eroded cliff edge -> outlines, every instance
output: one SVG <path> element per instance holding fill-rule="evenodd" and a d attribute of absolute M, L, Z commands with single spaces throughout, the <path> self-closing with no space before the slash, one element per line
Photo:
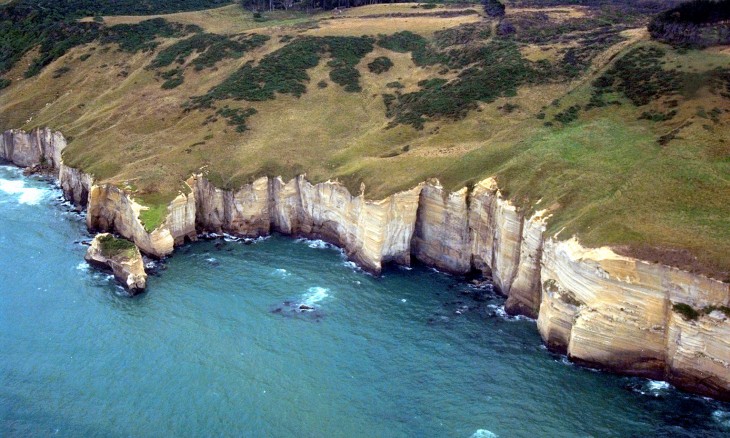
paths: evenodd
<path fill-rule="evenodd" d="M 348 256 L 370 271 L 378 273 L 386 262 L 409 264 L 412 256 L 427 264 L 455 274 L 476 270 L 492 277 L 495 284 L 507 298 L 507 311 L 537 318 L 540 334 L 551 349 L 564 352 L 577 362 L 624 373 L 668 380 L 681 388 L 729 401 L 730 397 L 730 284 L 660 265 L 620 256 L 607 248 L 586 249 L 576 239 L 560 240 L 545 233 L 548 215 L 541 211 L 528 218 L 501 196 L 495 180 L 489 179 L 451 194 L 433 180 L 378 201 L 366 200 L 364 194 L 354 196 L 338 182 L 309 183 L 302 175 L 285 183 L 281 178 L 261 178 L 235 191 L 220 190 L 199 174 L 186 181 L 191 191 L 177 196 L 168 207 L 166 220 L 152 232 L 146 232 L 139 219 L 140 205 L 118 187 L 108 184 L 95 184 L 92 178 L 79 170 L 64 166 L 60 157 L 65 141 L 62 135 L 45 129 L 28 133 L 13 130 L 3 133 L 0 157 L 23 167 L 44 163 L 55 168 L 66 198 L 87 210 L 87 226 L 94 231 L 113 231 L 131 240 L 145 253 L 162 258 L 172 252 L 175 245 L 196 237 L 198 232 L 224 232 L 250 237 L 265 235 L 273 231 L 291 235 L 323 239 L 343 247 Z M 678 304 L 696 310 L 694 319 L 676 311 Z"/>

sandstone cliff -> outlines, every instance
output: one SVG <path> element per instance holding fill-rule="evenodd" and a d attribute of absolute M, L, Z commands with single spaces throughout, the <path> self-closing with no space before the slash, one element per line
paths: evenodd
<path fill-rule="evenodd" d="M 435 180 L 378 201 L 366 200 L 362 193 L 354 197 L 338 182 L 309 183 L 302 175 L 287 182 L 279 178 L 261 178 L 235 191 L 218 189 L 199 174 L 187 180 L 192 193 L 178 195 L 168 207 L 167 219 L 152 232 L 146 232 L 139 219 L 140 206 L 126 192 L 110 184 L 95 184 L 90 176 L 65 166 L 56 158 L 65 143 L 60 135 L 46 130 L 29 134 L 11 130 L 3 135 L 2 156 L 21 165 L 31 165 L 42 157 L 60 167 L 60 182 L 67 198 L 88 209 L 87 220 L 90 229 L 115 232 L 131 240 L 145 253 L 159 257 L 170 254 L 175 246 L 203 231 L 230 233 L 250 237 L 276 232 L 322 239 L 341 246 L 349 257 L 371 272 L 379 272 L 386 261 L 409 265 L 411 255 L 427 264 L 449 272 L 462 273 L 477 270 L 493 278 L 494 283 L 507 298 L 507 311 L 537 317 L 540 334 L 551 349 L 567 353 L 574 361 L 621 372 L 669 380 L 682 388 L 730 400 L 730 318 L 717 309 L 730 305 L 730 285 L 679 270 L 617 255 L 608 248 L 586 249 L 575 239 L 561 241 L 545 235 L 547 216 L 541 211 L 528 218 L 500 194 L 495 179 L 488 179 L 450 194 Z M 678 302 L 699 310 L 697 319 L 686 319 L 673 309 Z"/>
<path fill-rule="evenodd" d="M 717 310 L 694 321 L 686 319 L 673 309 L 675 304 L 682 303 L 699 310 L 730 305 L 729 285 L 672 268 L 617 255 L 608 248 L 585 249 L 575 239 L 560 241 L 547 239 L 544 245 L 541 278 L 543 291 L 538 320 L 538 328 L 544 341 L 554 349 L 565 352 L 575 361 L 615 371 L 668 380 L 683 388 L 726 399 L 730 397 L 730 319 Z"/>
<path fill-rule="evenodd" d="M 281 178 L 261 178 L 235 192 L 217 189 L 202 176 L 196 176 L 193 180 L 197 209 L 197 223 L 200 230 L 231 233 L 249 237 L 269 234 L 272 230 L 291 235 L 325 240 L 341 246 L 349 257 L 371 272 L 380 272 L 383 263 L 391 261 L 403 264 L 410 264 L 410 243 L 416 219 L 420 186 L 408 191 L 395 194 L 381 201 L 365 200 L 364 195 L 352 196 L 342 184 L 330 181 L 312 185 L 302 175 L 285 183 Z"/>
<path fill-rule="evenodd" d="M 116 238 L 110 234 L 106 233 L 96 235 L 86 253 L 85 260 L 94 266 L 104 269 L 111 269 L 115 277 L 120 283 L 126 287 L 131 294 L 139 293 L 145 289 L 147 276 L 145 272 L 142 257 L 137 247 L 132 243 L 126 240 Z"/>
<path fill-rule="evenodd" d="M 21 167 L 26 167 L 40 165 L 46 166 L 57 171 L 61 166 L 61 154 L 66 145 L 66 141 L 61 133 L 52 131 L 48 128 L 37 129 L 27 133 L 21 130 L 11 130 L 4 132 L 0 139 L 0 158 L 13 163 Z"/>

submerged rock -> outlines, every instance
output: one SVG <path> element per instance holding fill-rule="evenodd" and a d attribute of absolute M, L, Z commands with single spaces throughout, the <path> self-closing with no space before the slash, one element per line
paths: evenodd
<path fill-rule="evenodd" d="M 86 253 L 85 260 L 93 266 L 103 269 L 111 269 L 116 279 L 129 290 L 132 295 L 144 291 L 147 277 L 142 256 L 138 248 L 131 242 L 125 239 L 115 237 L 108 233 L 97 234 Z"/>

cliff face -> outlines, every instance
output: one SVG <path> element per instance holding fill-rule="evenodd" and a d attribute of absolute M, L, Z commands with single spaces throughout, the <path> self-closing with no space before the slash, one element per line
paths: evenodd
<path fill-rule="evenodd" d="M 472 258 L 471 249 L 470 231 L 468 221 L 469 216 L 467 202 L 468 192 L 467 187 L 455 193 L 448 193 L 436 182 L 430 182 L 424 185 L 420 195 L 416 225 L 412 241 L 412 253 L 416 258 L 425 263 L 447 272 L 462 274 L 470 271 Z"/>
<path fill-rule="evenodd" d="M 4 132 L 0 138 L 0 158 L 13 163 L 21 167 L 26 167 L 38 165 L 44 165 L 56 170 L 60 169 L 61 163 L 61 155 L 62 151 L 66 146 L 66 141 L 62 134 L 58 132 L 54 132 L 48 128 L 32 130 L 29 134 L 21 130 L 11 130 Z"/>
<path fill-rule="evenodd" d="M 65 165 L 61 163 L 59 171 L 59 183 L 64 193 L 65 198 L 79 208 L 86 208 L 89 198 L 90 191 L 93 184 L 91 176 L 77 169 Z"/>
<path fill-rule="evenodd" d="M 654 378 L 666 379 L 686 389 L 725 399 L 730 398 L 730 319 L 717 310 L 707 315 L 700 315 L 696 321 L 687 320 L 673 309 L 674 304 L 681 303 L 699 310 L 730 305 L 729 285 L 671 268 L 617 255 L 608 248 L 584 249 L 575 239 L 559 242 L 548 238 L 543 247 L 542 296 L 538 320 L 538 328 L 543 338 L 552 348 L 565 352 L 575 361 L 616 371 Z"/>
<path fill-rule="evenodd" d="M 349 257 L 371 272 L 379 272 L 386 261 L 409 265 L 411 255 L 430 265 L 455 274 L 478 270 L 492 277 L 495 284 L 507 298 L 506 311 L 536 317 L 541 336 L 552 349 L 565 352 L 575 361 L 620 372 L 668 380 L 683 388 L 725 399 L 730 398 L 730 318 L 717 308 L 730 305 L 730 285 L 664 266 L 617 255 L 608 248 L 585 249 L 575 239 L 560 241 L 545 236 L 546 215 L 542 211 L 528 218 L 501 196 L 494 179 L 483 180 L 471 188 L 449 193 L 434 180 L 378 201 L 367 201 L 363 194 L 354 197 L 339 182 L 309 183 L 302 175 L 285 183 L 281 178 L 261 178 L 236 191 L 220 190 L 202 176 L 193 176 L 188 182 L 192 193 L 179 195 L 169 204 L 167 219 L 155 230 L 147 233 L 138 218 L 141 207 L 123 191 L 109 184 L 95 184 L 90 176 L 62 165 L 59 156 L 64 142 L 59 134 L 45 130 L 29 134 L 8 130 L 2 137 L 2 157 L 23 165 L 35 165 L 42 158 L 59 166 L 59 180 L 67 198 L 82 206 L 86 204 L 88 227 L 96 230 L 113 231 L 133 241 L 143 252 L 162 258 L 186 239 L 194 239 L 197 231 L 223 232 L 252 237 L 276 231 L 291 235 L 322 239 L 341 246 Z M 679 302 L 700 310 L 697 320 L 687 320 L 672 308 Z"/>
<path fill-rule="evenodd" d="M 313 185 L 300 176 L 285 183 L 281 178 L 261 178 L 237 191 L 226 191 L 216 188 L 202 176 L 196 176 L 193 180 L 197 202 L 197 223 L 200 230 L 215 232 L 226 232 L 250 237 L 269 234 L 272 230 L 291 235 L 320 239 L 339 245 L 345 250 L 348 256 L 370 271 L 379 273 L 384 262 L 393 261 L 404 264 L 410 264 L 410 241 L 415 223 L 420 186 L 408 191 L 396 194 L 380 201 L 366 201 L 363 195 L 353 196 L 338 182 L 326 182 Z"/>

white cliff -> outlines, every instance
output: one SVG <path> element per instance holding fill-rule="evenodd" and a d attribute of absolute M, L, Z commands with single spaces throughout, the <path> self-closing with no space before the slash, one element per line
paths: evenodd
<path fill-rule="evenodd" d="M 311 185 L 303 175 L 286 182 L 279 178 L 262 177 L 236 190 L 220 190 L 199 174 L 187 181 L 191 192 L 178 195 L 168 206 L 166 219 L 153 231 L 147 232 L 138 217 L 142 208 L 130 195 L 112 184 L 96 184 L 90 176 L 61 164 L 60 153 L 65 142 L 60 134 L 44 130 L 36 132 L 8 131 L 2 137 L 0 156 L 24 167 L 39 164 L 42 159 L 58 168 L 60 183 L 68 200 L 87 208 L 87 225 L 93 230 L 112 231 L 133 241 L 145 254 L 161 257 L 171 254 L 175 246 L 195 237 L 197 232 L 225 232 L 254 238 L 275 231 L 290 235 L 322 239 L 341 246 L 348 256 L 366 269 L 377 274 L 388 261 L 408 265 L 412 255 L 430 266 L 457 274 L 476 270 L 492 277 L 496 286 L 507 298 L 507 311 L 537 317 L 538 331 L 550 348 L 564 352 L 577 362 L 631 374 L 666 379 L 686 389 L 724 399 L 730 399 L 730 318 L 718 308 L 730 307 L 730 285 L 661 265 L 617 255 L 608 248 L 586 249 L 575 239 L 561 241 L 544 235 L 548 218 L 543 211 L 526 218 L 524 213 L 502 197 L 493 178 L 449 194 L 435 179 L 378 201 L 367 200 L 362 192 L 354 197 L 341 183 L 329 181 Z M 678 302 L 699 310 L 697 320 L 688 320 L 673 309 Z"/>

